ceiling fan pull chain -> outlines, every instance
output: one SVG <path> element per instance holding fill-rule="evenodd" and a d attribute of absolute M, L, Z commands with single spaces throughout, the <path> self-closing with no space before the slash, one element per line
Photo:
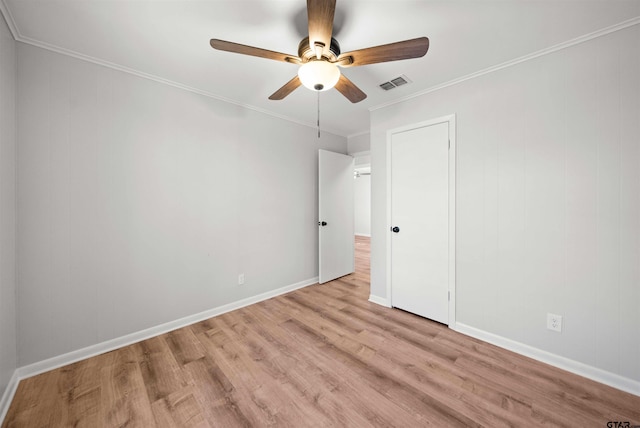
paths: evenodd
<path fill-rule="evenodd" d="M 318 140 L 320 137 L 320 91 L 317 91 L 317 122 L 318 136 Z"/>

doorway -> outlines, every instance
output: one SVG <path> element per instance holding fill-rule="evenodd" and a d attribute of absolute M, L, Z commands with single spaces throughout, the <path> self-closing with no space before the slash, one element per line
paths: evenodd
<path fill-rule="evenodd" d="M 367 237 L 371 237 L 371 168 L 370 164 L 357 164 L 359 158 L 355 158 L 356 165 L 354 167 L 354 230 L 355 236 Z"/>
<path fill-rule="evenodd" d="M 448 325 L 455 324 L 455 116 L 447 117 L 390 130 L 387 135 L 387 201 L 389 225 L 387 247 L 387 294 L 390 305 Z"/>

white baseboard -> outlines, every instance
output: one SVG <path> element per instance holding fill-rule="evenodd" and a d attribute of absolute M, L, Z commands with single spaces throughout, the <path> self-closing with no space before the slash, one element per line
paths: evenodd
<path fill-rule="evenodd" d="M 355 236 L 368 237 L 370 238 L 371 236 L 371 234 L 355 233 Z"/>
<path fill-rule="evenodd" d="M 20 379 L 19 379 L 17 371 L 14 372 L 0 400 L 0 425 L 2 424 L 7 413 L 18 386 Z"/>
<path fill-rule="evenodd" d="M 564 357 L 500 336 L 458 322 L 455 326 L 455 331 L 473 337 L 500 347 L 534 359 L 590 379 L 638 396 L 640 396 L 640 382 Z"/>
<path fill-rule="evenodd" d="M 306 280 L 234 302 L 215 308 L 130 334 L 100 343 L 18 368 L 14 377 L 20 380 L 79 361 L 88 358 L 102 354 L 147 339 L 223 314 L 238 309 L 302 288 L 319 282 L 317 277 Z"/>
<path fill-rule="evenodd" d="M 386 307 L 390 308 L 391 306 L 389 300 L 386 298 L 384 298 L 370 294 L 369 298 L 368 300 L 373 303 Z"/>

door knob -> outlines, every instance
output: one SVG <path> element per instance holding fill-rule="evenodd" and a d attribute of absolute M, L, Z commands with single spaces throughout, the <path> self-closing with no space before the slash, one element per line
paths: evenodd
<path fill-rule="evenodd" d="M 322 226 L 327 226 L 327 222 L 323 221 L 317 223 L 319 224 L 317 225 Z"/>
<path fill-rule="evenodd" d="M 395 233 L 399 233 L 400 229 L 399 227 L 395 226 L 391 228 L 391 231 Z"/>

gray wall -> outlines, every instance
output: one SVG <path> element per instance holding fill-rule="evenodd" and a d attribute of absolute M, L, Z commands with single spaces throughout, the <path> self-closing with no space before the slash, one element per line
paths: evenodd
<path fill-rule="evenodd" d="M 22 366 L 318 276 L 317 275 L 317 150 L 321 148 L 346 153 L 347 140 L 324 132 L 318 141 L 315 130 L 240 107 L 23 44 L 18 44 L 18 249 L 18 363 Z M 246 283 L 238 287 L 238 273 L 245 273 Z"/>
<path fill-rule="evenodd" d="M 16 304 L 15 291 L 15 225 L 16 205 L 15 188 L 16 184 L 15 171 L 16 141 L 15 119 L 16 93 L 16 57 L 15 42 L 1 14 L 0 15 L 0 397 L 2 396 L 16 367 L 16 327 L 15 308 Z"/>
<path fill-rule="evenodd" d="M 351 154 L 363 152 L 368 152 L 370 149 L 370 133 L 365 133 L 363 134 L 356 135 L 348 138 L 348 153 Z"/>
<path fill-rule="evenodd" d="M 640 166 L 640 26 L 634 26 L 602 37 L 371 112 L 372 178 L 372 295 L 386 299 L 386 248 L 389 224 L 386 215 L 386 130 L 455 113 L 457 118 L 457 322 L 634 380 L 640 381 Z M 546 330 L 546 312 L 563 315 L 564 332 L 559 334 Z"/>

